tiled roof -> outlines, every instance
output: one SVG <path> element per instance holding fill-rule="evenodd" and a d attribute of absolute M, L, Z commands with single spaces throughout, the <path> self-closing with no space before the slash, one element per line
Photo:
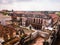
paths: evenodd
<path fill-rule="evenodd" d="M 57 18 L 59 17 L 55 14 L 48 14 L 53 18 Z"/>
<path fill-rule="evenodd" d="M 36 14 L 45 15 L 40 12 L 36 12 L 28 11 L 29 12 L 25 11 L 14 11 L 14 13 L 19 14 Z"/>
<path fill-rule="evenodd" d="M 19 14 L 24 14 L 24 11 L 15 11 L 12 13 Z"/>
<path fill-rule="evenodd" d="M 17 31 L 14 28 L 8 27 L 7 26 L 0 25 L 0 31 L 1 33 L 0 33 L 0 37 L 6 34 L 6 33 L 13 33 Z M 2 35 L 1 34 L 2 34 Z"/>

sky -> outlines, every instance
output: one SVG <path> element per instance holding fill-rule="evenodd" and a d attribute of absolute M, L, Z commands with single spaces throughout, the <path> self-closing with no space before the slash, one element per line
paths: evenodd
<path fill-rule="evenodd" d="M 60 11 L 60 0 L 0 0 L 0 10 L 6 9 L 9 10 L 13 10 L 11 9 L 15 10 L 26 11 Z"/>

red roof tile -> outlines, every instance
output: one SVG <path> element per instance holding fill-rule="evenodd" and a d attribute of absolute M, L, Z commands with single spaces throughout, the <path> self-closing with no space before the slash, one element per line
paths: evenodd
<path fill-rule="evenodd" d="M 53 18 L 57 18 L 59 17 L 55 14 L 48 14 Z"/>

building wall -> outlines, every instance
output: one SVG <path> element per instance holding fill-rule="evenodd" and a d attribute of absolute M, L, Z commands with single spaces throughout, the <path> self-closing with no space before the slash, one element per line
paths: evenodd
<path fill-rule="evenodd" d="M 42 19 L 38 18 L 28 18 L 26 22 L 26 26 L 29 26 L 31 23 L 32 27 L 39 29 L 41 29 L 42 23 Z"/>

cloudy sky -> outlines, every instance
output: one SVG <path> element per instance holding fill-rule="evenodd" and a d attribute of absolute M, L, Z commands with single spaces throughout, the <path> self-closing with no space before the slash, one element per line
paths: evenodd
<path fill-rule="evenodd" d="M 0 10 L 4 9 L 13 10 L 11 9 L 15 10 L 26 11 L 42 11 L 43 9 L 43 11 L 47 10 L 52 11 L 50 10 L 55 11 L 60 11 L 60 0 L 0 0 Z"/>

